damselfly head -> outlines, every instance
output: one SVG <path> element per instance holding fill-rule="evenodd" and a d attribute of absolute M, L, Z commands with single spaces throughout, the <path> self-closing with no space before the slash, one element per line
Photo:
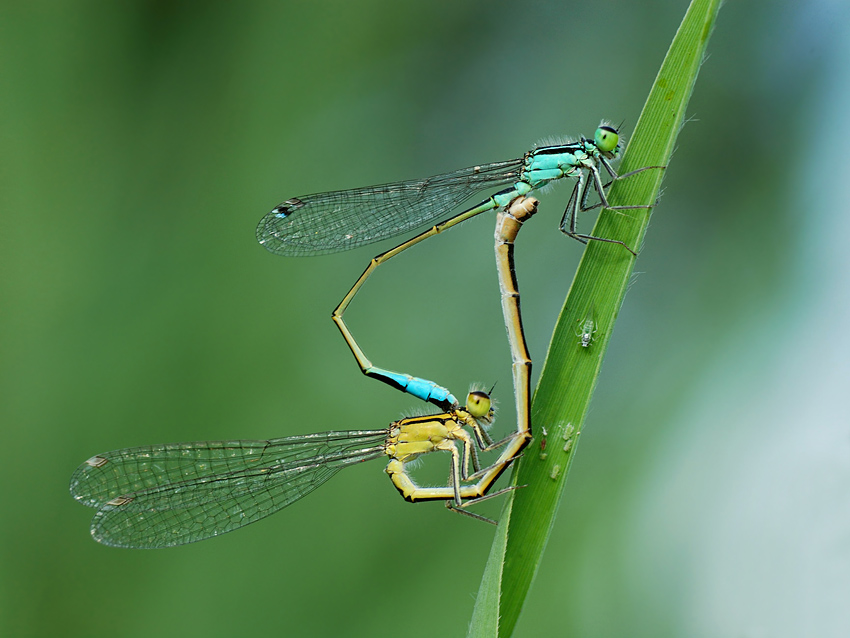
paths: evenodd
<path fill-rule="evenodd" d="M 619 142 L 620 140 L 618 130 L 608 123 L 602 122 L 594 134 L 594 144 L 605 156 L 611 158 L 615 157 L 619 154 L 620 148 Z"/>
<path fill-rule="evenodd" d="M 494 409 L 492 401 L 489 394 L 481 390 L 473 390 L 468 395 L 465 408 L 473 418 L 477 420 L 481 419 L 488 422 L 492 421 L 494 414 Z"/>

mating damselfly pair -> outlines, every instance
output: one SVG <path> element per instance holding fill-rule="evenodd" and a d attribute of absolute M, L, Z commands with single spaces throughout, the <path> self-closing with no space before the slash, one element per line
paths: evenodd
<path fill-rule="evenodd" d="M 523 221 L 535 213 L 537 201 L 526 195 L 565 176 L 577 179 L 559 227 L 566 234 L 585 243 L 590 240 L 619 244 L 635 254 L 623 241 L 576 233 L 577 213 L 600 207 L 609 208 L 602 171 L 616 181 L 652 167 L 645 167 L 618 177 L 610 163 L 620 155 L 619 134 L 604 122 L 591 140 L 540 147 L 515 160 L 476 166 L 428 178 L 290 199 L 276 207 L 258 224 L 257 240 L 273 253 L 295 256 L 335 252 L 361 246 L 435 222 L 478 191 L 509 185 L 478 204 L 374 258 L 332 314 L 363 373 L 439 407 L 443 413 L 402 419 L 382 429 L 329 432 L 261 441 L 244 440 L 200 442 L 128 448 L 92 457 L 78 468 L 71 480 L 71 494 L 82 503 L 97 509 L 91 528 L 93 538 L 105 544 L 124 547 L 164 547 L 201 540 L 244 526 L 279 510 L 311 492 L 343 467 L 375 458 L 388 457 L 387 473 L 407 501 L 444 500 L 450 509 L 486 520 L 466 507 L 503 491 L 487 493 L 501 473 L 516 459 L 531 438 L 530 403 L 531 362 L 523 335 L 512 245 Z M 343 313 L 375 268 L 412 246 L 482 212 L 504 208 L 497 218 L 496 254 L 503 309 L 511 349 L 517 413 L 517 430 L 495 444 L 485 430 L 493 418 L 488 392 L 472 391 L 463 407 L 447 389 L 431 381 L 373 366 L 343 321 Z M 435 451 L 450 452 L 451 463 L 448 487 L 419 487 L 409 474 L 406 465 L 413 458 Z M 502 449 L 496 461 L 482 469 L 477 452 Z M 597 194 L 599 203 L 589 204 L 591 190 Z M 615 208 L 649 208 L 642 205 Z"/>

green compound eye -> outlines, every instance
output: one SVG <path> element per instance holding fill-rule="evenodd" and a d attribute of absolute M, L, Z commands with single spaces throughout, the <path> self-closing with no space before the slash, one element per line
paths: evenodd
<path fill-rule="evenodd" d="M 488 393 L 481 391 L 473 391 L 468 394 L 466 406 L 467 410 L 472 417 L 477 419 L 486 417 L 489 415 L 491 407 L 491 400 Z"/>
<path fill-rule="evenodd" d="M 619 141 L 619 135 L 615 129 L 606 125 L 598 127 L 594 136 L 594 143 L 601 152 L 609 153 L 615 150 Z"/>

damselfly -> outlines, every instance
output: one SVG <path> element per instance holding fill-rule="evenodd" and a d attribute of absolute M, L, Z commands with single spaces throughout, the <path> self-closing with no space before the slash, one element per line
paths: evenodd
<path fill-rule="evenodd" d="M 438 220 L 471 196 L 484 189 L 506 186 L 477 205 L 435 225 L 409 240 L 375 257 L 331 315 L 364 374 L 430 402 L 445 410 L 458 403 L 447 389 L 429 381 L 374 366 L 357 343 L 343 319 L 343 314 L 364 283 L 377 267 L 414 245 L 481 213 L 507 206 L 517 198 L 565 177 L 577 179 L 560 224 L 561 231 L 583 243 L 592 240 L 623 245 L 632 255 L 637 254 L 622 241 L 578 233 L 576 229 L 577 214 L 599 207 L 621 210 L 652 207 L 648 205 L 610 207 L 600 172 L 606 171 L 613 181 L 656 167 L 646 167 L 618 176 L 611 164 L 619 155 L 621 148 L 619 132 L 604 121 L 597 129 L 592 140 L 583 137 L 577 142 L 538 147 L 517 159 L 474 166 L 432 177 L 348 190 L 322 193 L 289 199 L 277 206 L 263 218 L 257 228 L 257 240 L 272 253 L 290 256 L 315 255 L 343 251 L 401 234 Z M 591 205 L 587 202 L 591 190 L 597 192 L 599 203 Z"/>
<path fill-rule="evenodd" d="M 519 295 L 513 264 L 513 242 L 524 220 L 536 213 L 537 200 L 521 198 L 497 218 L 496 255 L 503 307 L 511 348 L 518 419 L 517 430 L 494 444 L 485 428 L 492 423 L 494 414 L 489 393 L 470 391 L 466 403 L 441 414 L 404 418 L 383 429 L 327 432 L 267 440 L 206 441 L 127 448 L 91 457 L 72 474 L 70 492 L 80 503 L 98 509 L 91 523 L 91 534 L 96 541 L 116 547 L 157 548 L 185 544 L 229 532 L 264 518 L 306 496 L 344 467 L 382 457 L 390 459 L 385 471 L 404 498 L 411 502 L 442 499 L 451 510 L 490 522 L 494 522 L 465 508 L 514 488 L 488 493 L 491 487 L 531 439 L 530 410 L 530 361 L 525 343 L 519 306 Z M 448 487 L 419 487 L 408 472 L 407 463 L 420 456 L 439 450 L 452 455 Z M 478 453 L 502 448 L 499 457 L 490 465 L 481 469 Z"/>

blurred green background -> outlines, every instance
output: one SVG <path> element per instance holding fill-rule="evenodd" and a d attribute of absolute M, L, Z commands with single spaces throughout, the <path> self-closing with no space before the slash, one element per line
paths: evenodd
<path fill-rule="evenodd" d="M 392 243 L 315 259 L 274 258 L 254 242 L 254 226 L 271 207 L 291 196 L 415 177 L 517 156 L 546 136 L 591 134 L 602 116 L 631 129 L 687 2 L 375 2 L 147 2 L 3 3 L 0 13 L 0 421 L 5 442 L 0 472 L 0 636 L 461 636 L 465 631 L 494 530 L 429 504 L 410 506 L 392 488 L 379 461 L 351 468 L 287 511 L 233 534 L 182 548 L 145 552 L 103 548 L 89 538 L 90 512 L 68 497 L 67 481 L 78 464 L 96 453 L 133 445 L 197 439 L 264 438 L 331 429 L 377 428 L 416 408 L 415 401 L 363 377 L 330 320 L 330 312 L 372 256 Z M 850 11 L 843 0 L 728 2 L 720 16 L 665 185 L 607 358 L 547 554 L 517 629 L 519 636 L 845 636 L 850 630 L 850 506 L 850 347 L 848 343 Z M 492 262 L 492 216 L 483 216 L 419 247 L 376 274 L 346 317 L 374 363 L 436 379 L 462 396 L 471 380 L 496 385 L 502 416 L 497 435 L 513 427 L 509 361 Z M 517 249 L 525 323 L 538 370 L 581 249 L 555 230 L 570 188 L 563 185 L 542 197 L 542 213 L 524 232 Z M 422 468 L 444 478 L 441 464 Z"/>

